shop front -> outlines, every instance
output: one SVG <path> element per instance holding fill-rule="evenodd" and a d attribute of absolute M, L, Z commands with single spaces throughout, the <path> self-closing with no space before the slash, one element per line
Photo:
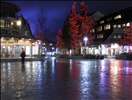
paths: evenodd
<path fill-rule="evenodd" d="M 26 53 L 27 58 L 28 57 L 32 57 L 33 55 L 37 55 L 38 53 L 38 45 L 37 41 L 29 39 L 24 39 L 10 38 L 1 38 L 1 47 L 0 45 L 1 48 L 0 53 L 0 57 L 13 58 L 13 57 L 18 58 L 20 57 L 20 53 L 22 52 L 22 48 L 24 48 Z"/>

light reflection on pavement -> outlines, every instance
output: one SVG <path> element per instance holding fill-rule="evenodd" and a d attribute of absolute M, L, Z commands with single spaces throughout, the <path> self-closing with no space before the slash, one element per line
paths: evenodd
<path fill-rule="evenodd" d="M 6 62 L 8 63 L 1 62 L 1 100 L 12 100 L 16 99 L 25 100 L 132 100 L 132 61 L 122 60 L 109 59 L 103 60 L 95 60 L 63 59 L 57 59 L 53 58 L 55 59 L 49 59 L 42 61 L 28 61 L 24 64 L 26 65 L 22 67 L 20 62 Z"/>

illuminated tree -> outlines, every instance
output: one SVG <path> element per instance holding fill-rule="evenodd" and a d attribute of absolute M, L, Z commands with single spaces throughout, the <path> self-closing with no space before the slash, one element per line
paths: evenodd
<path fill-rule="evenodd" d="M 70 14 L 69 19 L 70 28 L 69 33 L 71 37 L 70 42 L 70 46 L 73 50 L 74 49 L 80 45 L 81 35 L 80 33 L 79 35 L 79 28 L 78 19 L 78 15 L 76 13 L 76 2 L 74 2 L 72 6 L 72 9 Z"/>
<path fill-rule="evenodd" d="M 132 22 L 130 22 L 130 26 L 128 26 L 123 29 L 124 33 L 123 38 L 121 41 L 122 44 L 125 45 L 132 45 Z"/>
<path fill-rule="evenodd" d="M 130 26 L 128 26 L 123 29 L 124 33 L 123 35 L 123 39 L 121 39 L 121 43 L 124 45 L 128 45 L 128 53 L 130 53 L 130 47 L 132 44 L 132 22 L 130 22 Z"/>
<path fill-rule="evenodd" d="M 90 30 L 93 26 L 94 28 L 95 23 L 91 17 L 92 16 L 88 16 L 88 9 L 83 0 L 80 5 L 80 10 L 79 19 L 81 24 L 80 27 L 80 31 L 82 34 L 82 36 L 88 36 L 88 42 L 91 43 L 93 41 L 92 34 L 90 34 Z"/>
<path fill-rule="evenodd" d="M 63 30 L 59 29 L 57 39 L 56 37 L 57 41 L 56 46 L 60 48 L 64 48 L 64 43 L 62 35 L 62 31 Z"/>
<path fill-rule="evenodd" d="M 84 2 L 81 2 L 81 9 L 79 14 L 77 14 L 76 9 L 76 2 L 73 2 L 71 11 L 69 15 L 64 23 L 64 25 L 62 31 L 62 39 L 64 43 L 64 48 L 68 49 L 68 50 L 72 49 L 76 50 L 74 49 L 78 50 L 77 49 L 80 45 L 82 40 L 82 36 L 87 35 L 89 39 L 89 41 L 90 43 L 92 39 L 92 35 L 89 32 L 92 27 L 94 26 L 94 23 L 91 17 L 87 15 L 89 14 L 88 13 L 87 6 L 85 6 Z"/>

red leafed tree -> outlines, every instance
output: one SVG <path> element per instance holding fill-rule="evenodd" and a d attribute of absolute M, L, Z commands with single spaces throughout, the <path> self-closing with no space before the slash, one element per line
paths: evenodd
<path fill-rule="evenodd" d="M 58 35 L 56 39 L 57 39 L 57 41 L 56 46 L 60 48 L 63 48 L 64 46 L 64 42 L 62 36 L 62 30 L 60 28 L 58 31 Z"/>
<path fill-rule="evenodd" d="M 124 28 L 123 32 L 124 30 L 124 36 L 122 40 L 121 41 L 122 44 L 125 45 L 132 45 L 132 22 L 130 22 L 130 26 L 128 26 L 125 28 Z"/>
<path fill-rule="evenodd" d="M 76 2 L 73 2 L 72 7 L 70 14 L 67 18 L 64 24 L 62 31 L 62 38 L 61 38 L 62 40 L 60 41 L 65 43 L 63 44 L 65 49 L 69 50 L 72 49 L 76 50 L 76 54 L 77 53 L 79 49 L 78 48 L 80 45 L 82 40 L 82 36 L 87 35 L 90 41 L 89 42 L 93 39 L 92 38 L 91 34 L 89 34 L 90 29 L 94 26 L 94 22 L 90 16 L 88 16 L 88 13 L 87 6 L 85 6 L 84 2 L 81 2 L 81 10 L 79 14 L 77 14 L 76 9 Z M 59 39 L 57 39 L 58 44 L 57 42 L 58 45 L 59 43 Z"/>
<path fill-rule="evenodd" d="M 71 14 L 70 12 L 69 20 L 70 28 L 69 33 L 71 37 L 70 42 L 70 46 L 73 50 L 74 49 L 79 46 L 81 37 L 81 34 L 79 34 L 79 31 L 78 26 L 79 28 L 78 20 L 78 16 L 76 12 L 76 2 L 73 2 L 72 7 Z"/>
<path fill-rule="evenodd" d="M 84 1 L 82 1 L 80 5 L 80 10 L 79 19 L 81 23 L 80 30 L 83 36 L 88 36 L 88 43 L 91 43 L 93 39 L 92 36 L 92 34 L 90 34 L 90 30 L 93 26 L 94 28 L 95 23 L 91 17 L 92 16 L 88 16 L 88 10 L 87 6 L 86 6 Z"/>

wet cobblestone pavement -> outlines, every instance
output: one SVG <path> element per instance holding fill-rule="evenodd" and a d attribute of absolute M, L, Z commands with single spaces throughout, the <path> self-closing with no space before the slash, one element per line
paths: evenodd
<path fill-rule="evenodd" d="M 38 61 L 27 61 L 23 67 L 20 62 L 1 62 L 1 100 L 132 100 L 132 61 L 118 60 L 111 59 L 111 60 L 79 60 L 72 59 L 74 60 L 66 59 L 48 59 L 50 60 Z"/>

